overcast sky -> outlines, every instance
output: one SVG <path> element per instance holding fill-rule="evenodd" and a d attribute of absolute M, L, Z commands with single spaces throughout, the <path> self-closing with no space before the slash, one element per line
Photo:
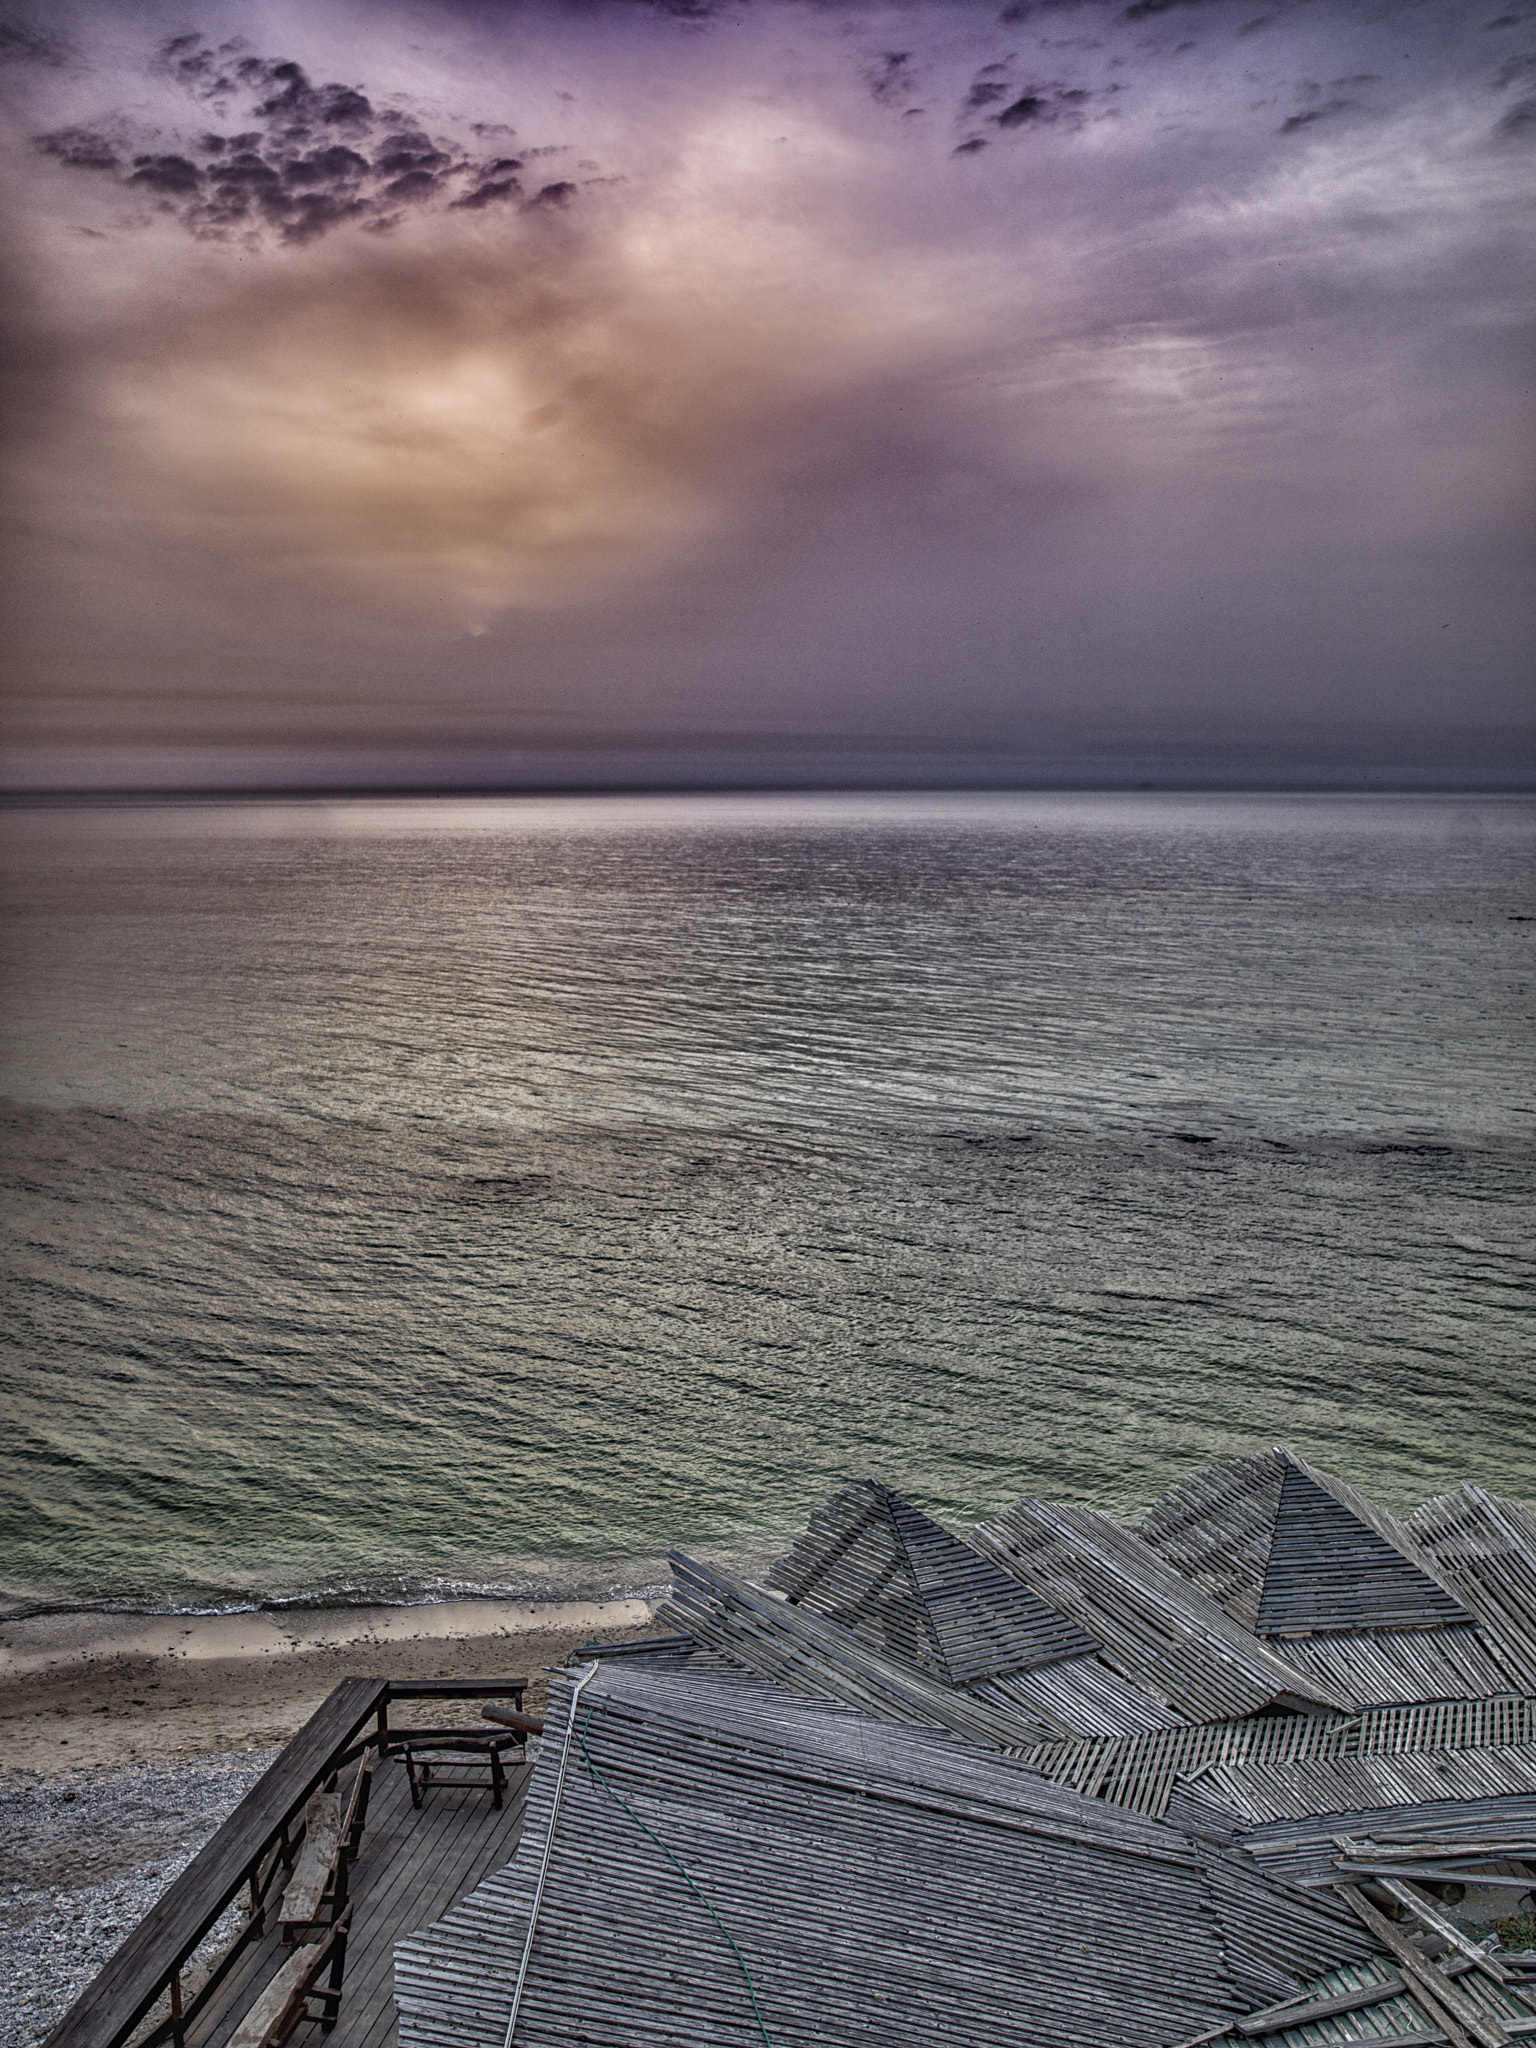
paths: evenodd
<path fill-rule="evenodd" d="M 1039 0 L 1032 4 L 585 0 L 580 5 L 50 4 L 4 26 L 14 602 L 6 712 L 9 782 L 481 782 L 768 775 L 1106 774 L 1529 773 L 1532 645 L 1531 243 L 1536 155 L 1536 7 L 1519 0 Z"/>

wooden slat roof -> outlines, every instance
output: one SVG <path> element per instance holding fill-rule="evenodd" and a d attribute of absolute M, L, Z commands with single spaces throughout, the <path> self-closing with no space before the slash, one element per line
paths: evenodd
<path fill-rule="evenodd" d="M 1372 1523 L 1384 1520 L 1379 1511 L 1368 1521 L 1336 1481 L 1331 1485 L 1287 1453 L 1257 1614 L 1256 1631 L 1269 1637 L 1333 1630 L 1411 1628 L 1473 1621 L 1464 1607 Z"/>
<path fill-rule="evenodd" d="M 856 2039 L 877 2048 L 948 2048 L 957 2040 L 1030 2048 L 1146 2048 L 1183 2039 L 1339 1960 L 1370 1953 L 1370 1942 L 1337 1906 L 1278 1885 L 1255 1864 L 1058 1790 L 1021 1765 L 934 1731 L 896 1725 L 771 1688 L 727 1687 L 626 1659 L 605 1665 L 582 1693 L 577 1724 L 606 1790 L 574 1748 L 514 2048 L 609 2040 L 810 2048 Z M 535 1780 L 519 1859 L 431 1929 L 396 1950 L 402 2048 L 501 2048 L 534 1876 L 549 1827 L 556 1741 L 549 1741 Z M 682 1864 L 740 1950 L 740 1963 L 665 1851 Z M 563 1728 L 570 1687 L 554 1684 L 548 1725 Z M 764 2030 L 755 2024 L 747 1983 L 758 1998 Z"/>
<path fill-rule="evenodd" d="M 878 1718 L 937 1728 L 990 1748 L 1019 1750 L 1063 1732 L 1011 1702 L 993 1702 L 952 1687 L 917 1664 L 875 1649 L 865 1639 L 809 1608 L 771 1595 L 675 1551 L 670 1554 L 674 1576 L 671 1600 L 658 1612 L 661 1625 L 686 1629 L 695 1639 L 795 1693 L 844 1702 Z"/>
<path fill-rule="evenodd" d="M 1095 1652 L 1096 1646 L 1082 1630 L 949 1531 L 884 1486 L 868 1480 L 844 1489 L 813 1515 L 807 1531 L 770 1572 L 766 1583 L 876 1645 L 924 1665 L 952 1685 L 965 1686 L 998 1674 L 1030 1670 Z"/>
<path fill-rule="evenodd" d="M 1470 1482 L 1452 1493 L 1425 1503 L 1407 1519 L 1407 1527 L 1438 1575 L 1476 1616 L 1480 1633 L 1513 1682 L 1536 1693 L 1536 1511 L 1523 1504 L 1501 1498 Z"/>
<path fill-rule="evenodd" d="M 1258 1635 L 1271 1638 L 1304 1634 L 1471 1625 L 1473 1616 L 1449 1588 L 1408 1528 L 1340 1480 L 1282 1446 L 1254 1458 L 1219 1462 L 1182 1480 L 1147 1511 L 1138 1534 L 1157 1555 Z"/>
<path fill-rule="evenodd" d="M 1118 1671 L 1190 1720 L 1223 1720 L 1283 1703 L 1302 1709 L 1349 1708 L 1354 1702 L 1335 1686 L 1299 1674 L 1213 1600 L 1159 1558 L 1146 1543 L 1094 1510 L 1027 1499 L 975 1530 L 976 1541 L 1001 1566 L 1079 1624 Z"/>

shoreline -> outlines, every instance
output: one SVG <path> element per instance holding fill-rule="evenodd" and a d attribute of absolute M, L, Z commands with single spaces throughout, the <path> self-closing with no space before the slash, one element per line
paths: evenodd
<path fill-rule="evenodd" d="M 542 1712 L 547 1667 L 595 1636 L 630 1640 L 649 1632 L 655 1601 L 632 1599 L 549 1603 L 484 1599 L 423 1605 L 266 1610 L 204 1616 L 116 1614 L 88 1611 L 36 1615 L 0 1624 L 0 1749 L 6 1772 L 50 1779 L 98 1768 L 269 1748 L 286 1743 L 342 1677 L 353 1675 L 405 1678 L 521 1678 L 527 1682 L 526 1708 L 535 1717 Z M 461 1702 L 449 1708 L 450 1718 L 464 1718 Z"/>

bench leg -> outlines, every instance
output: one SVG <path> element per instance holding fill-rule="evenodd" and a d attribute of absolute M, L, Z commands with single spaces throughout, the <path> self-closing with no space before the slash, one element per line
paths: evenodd
<path fill-rule="evenodd" d="M 323 2032 L 329 2033 L 335 2027 L 339 2014 L 348 1933 L 343 1929 L 333 1944 L 328 1986 L 321 1994 L 323 2017 L 321 2023 Z"/>
<path fill-rule="evenodd" d="M 493 1807 L 498 1810 L 502 1809 L 504 1802 L 505 1774 L 500 1752 L 494 1749 L 491 1754 L 493 1797 Z"/>

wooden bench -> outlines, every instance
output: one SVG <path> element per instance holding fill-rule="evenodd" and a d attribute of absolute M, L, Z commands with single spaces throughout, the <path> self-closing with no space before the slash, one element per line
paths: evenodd
<path fill-rule="evenodd" d="M 331 1786 L 313 1793 L 305 1807 L 303 1843 L 280 1902 L 279 1917 L 283 1943 L 290 1945 L 335 1922 L 347 1900 L 350 1865 L 356 1856 L 366 1817 L 372 1766 L 365 1758 L 345 1794 L 332 1779 Z"/>
<path fill-rule="evenodd" d="M 440 1732 L 418 1730 L 402 1747 L 414 1807 L 421 1808 L 426 1790 L 432 1785 L 482 1788 L 489 1784 L 495 1809 L 503 1808 L 507 1774 L 502 1752 L 511 1749 L 523 1754 L 526 1738 L 520 1733 L 446 1729 Z"/>
<path fill-rule="evenodd" d="M 333 2030 L 339 2014 L 347 1938 L 353 1910 L 349 1903 L 315 1941 L 298 1946 L 260 1993 L 228 2041 L 227 2048 L 283 2048 L 301 2023 L 318 2021 L 325 2033 Z M 329 1982 L 323 1986 L 318 1981 L 329 1969 Z M 318 2001 L 320 2011 L 310 2011 L 310 2000 Z"/>

